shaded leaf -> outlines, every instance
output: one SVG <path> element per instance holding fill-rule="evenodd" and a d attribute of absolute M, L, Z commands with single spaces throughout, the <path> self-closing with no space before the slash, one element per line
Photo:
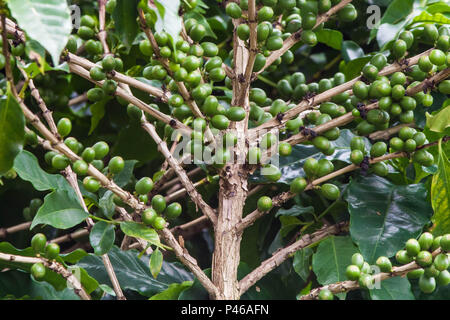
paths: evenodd
<path fill-rule="evenodd" d="M 308 279 L 310 273 L 311 257 L 313 255 L 313 251 L 311 248 L 307 247 L 300 250 L 295 253 L 293 263 L 293 267 L 296 273 L 305 281 Z"/>
<path fill-rule="evenodd" d="M 404 277 L 394 277 L 382 281 L 379 283 L 380 287 L 369 290 L 370 296 L 372 300 L 416 300 L 411 290 L 411 286 L 409 280 Z"/>
<path fill-rule="evenodd" d="M 185 270 L 181 264 L 164 261 L 157 280 L 153 278 L 148 267 L 149 263 L 149 256 L 144 256 L 139 259 L 139 253 L 135 250 L 121 251 L 118 247 L 114 246 L 108 253 L 109 257 L 122 289 L 127 289 L 135 291 L 147 297 L 150 297 L 167 289 L 171 283 L 181 283 L 185 281 L 190 281 L 193 279 L 191 274 Z M 77 264 L 84 269 L 100 283 L 105 284 L 112 287 L 109 277 L 105 269 L 101 258 L 93 254 L 90 254 Z"/>
<path fill-rule="evenodd" d="M 134 166 L 135 166 L 138 161 L 134 160 L 126 160 L 125 163 L 123 170 L 118 174 L 114 175 L 113 180 L 119 187 L 124 187 L 130 180 L 133 175 Z"/>
<path fill-rule="evenodd" d="M 112 18 L 114 22 L 115 29 L 119 36 L 122 42 L 129 51 L 133 42 L 139 31 L 139 27 L 137 21 L 138 15 L 137 6 L 140 0 L 117 0 L 116 7 L 112 15 Z"/>
<path fill-rule="evenodd" d="M 25 118 L 19 104 L 12 94 L 8 85 L 8 90 L 7 94 L 0 97 L 0 171 L 0 175 L 5 173 L 13 167 L 14 160 L 18 154 L 22 151 L 24 142 L 25 130 Z"/>
<path fill-rule="evenodd" d="M 91 230 L 89 235 L 90 243 L 96 255 L 102 255 L 107 253 L 112 247 L 114 243 L 115 239 L 115 230 L 114 225 L 108 223 L 103 221 L 101 221 L 96 223 Z"/>
<path fill-rule="evenodd" d="M 429 220 L 432 214 L 432 209 L 427 200 L 427 192 L 424 184 L 414 184 L 403 186 L 395 185 L 383 178 L 374 176 L 359 177 L 351 181 L 344 196 L 347 201 L 350 214 L 350 233 L 352 238 L 358 245 L 361 252 L 368 263 L 374 263 L 379 256 L 391 257 L 399 250 L 403 248 L 406 241 L 411 238 L 416 238 L 421 232 L 423 227 Z"/>

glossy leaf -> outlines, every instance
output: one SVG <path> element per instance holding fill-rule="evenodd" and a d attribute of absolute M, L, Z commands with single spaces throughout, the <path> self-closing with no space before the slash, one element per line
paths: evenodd
<path fill-rule="evenodd" d="M 426 116 L 426 124 L 428 128 L 432 131 L 441 133 L 445 131 L 446 128 L 450 127 L 450 105 L 449 105 L 435 115 L 430 115 L 427 111 Z"/>
<path fill-rule="evenodd" d="M 379 284 L 379 288 L 377 288 L 377 283 L 372 290 L 369 290 L 370 296 L 372 300 L 416 300 L 411 290 L 411 286 L 409 280 L 405 277 L 394 277 L 381 281 Z"/>
<path fill-rule="evenodd" d="M 89 235 L 90 243 L 96 255 L 102 255 L 107 253 L 112 247 L 114 243 L 115 239 L 115 230 L 114 225 L 103 221 L 95 223 Z"/>
<path fill-rule="evenodd" d="M 102 214 L 106 217 L 110 219 L 111 219 L 115 212 L 115 205 L 113 201 L 114 194 L 111 190 L 107 190 L 104 194 L 99 200 L 99 209 L 101 213 Z"/>
<path fill-rule="evenodd" d="M 155 230 L 140 223 L 129 221 L 125 221 L 120 223 L 121 230 L 127 235 L 131 237 L 139 238 L 148 241 L 151 245 L 161 246 L 160 240 L 158 235 Z"/>
<path fill-rule="evenodd" d="M 183 281 L 185 282 L 172 284 L 171 283 L 167 289 L 160 293 L 156 294 L 149 298 L 149 300 L 178 300 L 179 297 L 182 292 L 187 289 L 191 287 L 193 283 L 193 281 Z"/>
<path fill-rule="evenodd" d="M 77 263 L 77 262 L 89 254 L 85 250 L 81 249 L 77 249 L 67 254 L 60 254 L 60 256 L 65 262 L 73 264 Z"/>
<path fill-rule="evenodd" d="M 438 171 L 433 177 L 431 187 L 431 202 L 434 210 L 434 214 L 432 220 L 436 226 L 433 230 L 433 234 L 440 235 L 445 234 L 450 232 L 450 162 L 442 147 L 442 142 L 440 141 L 438 149 L 439 150 L 437 163 L 438 165 Z"/>
<path fill-rule="evenodd" d="M 24 142 L 25 130 L 25 119 L 19 104 L 8 89 L 7 94 L 0 97 L 0 171 L 0 175 L 4 174 L 13 167 L 14 160 L 18 154 L 22 151 Z"/>
<path fill-rule="evenodd" d="M 44 198 L 44 203 L 40 208 L 34 218 L 30 229 L 33 229 L 35 226 L 40 224 L 49 225 L 59 229 L 67 229 L 77 225 L 82 222 L 88 217 L 88 213 L 84 210 L 76 199 L 71 198 L 66 190 L 55 190 Z"/>
<path fill-rule="evenodd" d="M 185 281 L 190 281 L 193 279 L 191 274 L 184 269 L 181 264 L 164 261 L 157 280 L 152 276 L 149 269 L 149 256 L 144 256 L 139 259 L 139 253 L 135 250 L 122 251 L 118 247 L 114 246 L 108 253 L 109 257 L 122 289 L 127 289 L 135 291 L 147 297 L 150 297 L 167 289 L 171 283 L 181 283 Z M 112 287 L 109 277 L 105 269 L 101 258 L 93 254 L 91 254 L 81 260 L 77 265 L 84 269 L 100 283 L 106 284 Z"/>
<path fill-rule="evenodd" d="M 154 250 L 150 257 L 149 264 L 150 271 L 154 278 L 156 279 L 161 269 L 163 262 L 163 256 L 158 247 L 156 250 Z"/>
<path fill-rule="evenodd" d="M 50 54 L 55 66 L 59 64 L 59 57 L 67 42 L 72 30 L 72 23 L 69 9 L 66 1 L 52 0 L 9 0 L 8 5 L 14 18 L 16 19 L 20 27 L 25 30 L 29 37 L 39 42 Z"/>
<path fill-rule="evenodd" d="M 356 59 L 349 61 L 345 64 L 345 66 L 342 71 L 345 75 L 347 80 L 350 80 L 355 78 L 359 76 L 364 66 L 370 61 L 371 57 L 361 57 Z"/>
<path fill-rule="evenodd" d="M 384 179 L 376 176 L 359 177 L 351 181 L 344 196 L 347 201 L 350 214 L 350 233 L 352 238 L 358 246 L 365 259 L 370 263 L 374 263 L 377 258 L 382 255 L 390 257 L 404 247 L 404 243 L 409 239 L 417 237 L 421 232 L 423 227 L 429 220 L 432 214 L 432 209 L 427 200 L 427 192 L 424 184 L 413 184 L 404 186 L 395 185 Z"/>
<path fill-rule="evenodd" d="M 345 272 L 348 265 L 351 264 L 351 258 L 354 253 L 358 252 L 351 239 L 349 236 L 330 236 L 330 237 L 322 241 L 319 245 L 316 252 L 313 256 L 312 261 L 312 268 L 317 277 L 318 282 L 323 285 L 346 280 L 346 274 Z"/>
<path fill-rule="evenodd" d="M 13 295 L 14 299 L 52 300 L 80 300 L 79 296 L 75 294 L 73 290 L 68 288 L 64 288 L 61 290 L 57 290 L 50 284 L 44 281 L 37 281 L 33 279 L 29 273 L 16 270 L 10 270 L 0 273 L 0 296 L 4 297 L 7 295 Z"/>
<path fill-rule="evenodd" d="M 72 196 L 76 198 L 76 196 L 72 188 L 67 181 L 62 175 L 56 174 L 50 174 L 44 171 L 40 166 L 36 157 L 31 153 L 25 150 L 23 150 L 16 158 L 14 162 L 14 169 L 20 177 L 23 180 L 31 182 L 34 188 L 39 191 L 56 190 L 56 189 L 61 190 L 71 191 Z"/>
<path fill-rule="evenodd" d="M 91 121 L 91 126 L 88 134 L 91 135 L 95 129 L 96 129 L 100 122 L 103 118 L 105 114 L 105 106 L 107 102 L 110 99 L 104 99 L 100 101 L 95 103 L 90 106 L 90 110 L 92 114 Z"/>
<path fill-rule="evenodd" d="M 112 15 L 112 18 L 114 21 L 115 28 L 123 44 L 129 50 L 133 42 L 139 31 L 139 27 L 137 21 L 138 15 L 137 6 L 140 0 L 117 0 L 116 7 Z"/>
<path fill-rule="evenodd" d="M 349 41 L 344 41 L 342 44 L 342 51 L 341 49 L 343 59 L 347 62 L 364 56 L 364 52 L 360 46 L 356 43 L 353 41 L 347 40 Z"/>
<path fill-rule="evenodd" d="M 325 44 L 330 47 L 337 50 L 342 50 L 343 36 L 341 32 L 336 30 L 324 28 L 316 32 L 318 42 Z"/>

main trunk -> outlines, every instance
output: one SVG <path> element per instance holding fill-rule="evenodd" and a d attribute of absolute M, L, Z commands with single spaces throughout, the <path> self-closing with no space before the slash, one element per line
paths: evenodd
<path fill-rule="evenodd" d="M 249 53 L 243 41 L 238 38 L 235 31 L 234 36 L 234 70 L 232 106 L 242 106 L 246 111 L 247 116 L 243 121 L 233 122 L 230 128 L 237 136 L 237 143 L 234 149 L 234 157 L 221 172 L 219 197 L 218 218 L 215 228 L 215 246 L 212 264 L 212 281 L 217 287 L 220 295 L 215 299 L 228 300 L 236 300 L 240 298 L 239 293 L 237 273 L 240 257 L 240 245 L 242 238 L 242 232 L 236 230 L 242 219 L 243 209 L 248 191 L 248 172 L 245 167 L 245 162 L 248 146 L 247 135 L 249 107 L 249 84 L 242 81 L 249 59 Z M 233 20 L 235 27 L 238 21 Z"/>
<path fill-rule="evenodd" d="M 218 288 L 221 295 L 216 299 L 232 300 L 239 299 L 239 292 L 237 276 L 237 271 L 240 260 L 240 245 L 242 237 L 242 233 L 236 231 L 236 227 L 241 220 L 242 216 L 243 208 L 247 194 L 246 190 L 247 181 L 247 177 L 241 177 L 239 173 L 242 169 L 240 165 L 231 165 L 229 171 L 225 171 L 220 183 L 219 205 L 218 210 L 219 214 L 217 224 L 215 231 L 215 247 L 212 264 L 212 281 Z"/>

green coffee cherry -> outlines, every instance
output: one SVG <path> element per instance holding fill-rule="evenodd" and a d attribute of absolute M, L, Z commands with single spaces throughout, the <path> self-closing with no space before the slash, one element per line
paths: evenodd
<path fill-rule="evenodd" d="M 259 198 L 257 202 L 257 207 L 259 211 L 264 212 L 269 211 L 272 207 L 272 202 L 271 198 L 266 196 L 263 196 Z"/>

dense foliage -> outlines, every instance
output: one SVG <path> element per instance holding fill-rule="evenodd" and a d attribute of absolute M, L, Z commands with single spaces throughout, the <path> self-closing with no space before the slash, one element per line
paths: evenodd
<path fill-rule="evenodd" d="M 437 0 L 100 0 L 96 1 L 0 0 L 2 29 L 0 63 L 0 239 L 0 298 L 5 299 L 343 299 L 450 299 L 450 130 L 450 4 Z"/>

